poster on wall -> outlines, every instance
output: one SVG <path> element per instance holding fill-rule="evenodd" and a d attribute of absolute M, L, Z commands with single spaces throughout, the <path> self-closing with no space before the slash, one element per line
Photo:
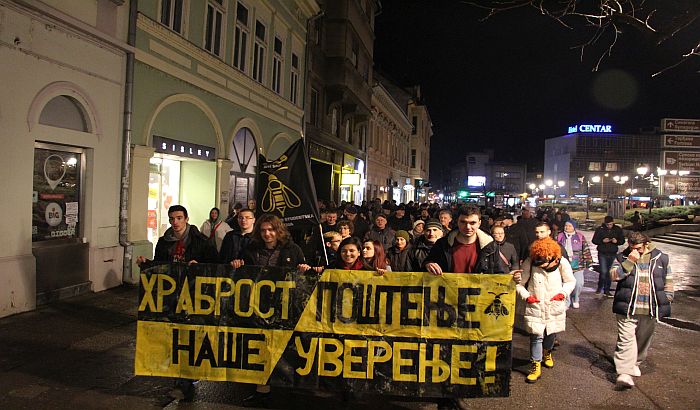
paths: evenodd
<path fill-rule="evenodd" d="M 33 186 L 32 242 L 78 237 L 79 229 L 81 153 L 44 148 L 35 148 L 34 159 Z"/>

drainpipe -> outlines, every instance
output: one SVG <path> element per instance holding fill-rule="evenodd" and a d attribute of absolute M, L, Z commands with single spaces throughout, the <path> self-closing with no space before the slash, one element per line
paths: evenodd
<path fill-rule="evenodd" d="M 127 51 L 124 104 L 121 180 L 119 223 L 119 244 L 124 247 L 123 268 L 123 273 L 122 278 L 123 282 L 132 282 L 131 277 L 133 253 L 133 247 L 132 243 L 128 241 L 128 217 L 129 193 L 131 157 L 132 122 L 133 104 L 134 59 L 134 51 Z M 129 17 L 129 23 L 127 43 L 133 47 L 135 46 L 136 26 L 138 7 L 138 0 L 130 0 Z"/>

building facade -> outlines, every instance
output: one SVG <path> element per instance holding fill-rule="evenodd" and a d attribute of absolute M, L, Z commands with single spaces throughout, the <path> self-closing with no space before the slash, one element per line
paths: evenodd
<path fill-rule="evenodd" d="M 466 156 L 466 161 L 457 164 L 451 168 L 451 190 L 448 197 L 458 200 L 478 202 L 485 205 L 503 206 L 504 204 L 513 205 L 520 202 L 521 194 L 525 193 L 525 182 L 527 174 L 527 164 L 494 161 L 494 150 L 487 150 L 483 152 L 469 152 Z"/>
<path fill-rule="evenodd" d="M 420 203 L 427 202 L 430 177 L 430 149 L 431 139 L 433 135 L 432 123 L 427 106 L 424 103 L 419 85 L 413 88 L 413 95 L 408 105 L 408 115 L 411 121 L 410 149 L 409 168 L 409 176 L 415 189 L 414 200 Z"/>
<path fill-rule="evenodd" d="M 0 171 L 3 188 L 6 233 L 0 241 L 0 317 L 35 309 L 38 304 L 88 291 L 98 291 L 122 284 L 122 248 L 119 242 L 119 214 L 122 126 L 123 119 L 129 2 L 104 0 L 77 3 L 54 0 L 26 2 L 0 0 L 0 34 L 1 118 L 0 137 L 5 153 L 5 163 Z"/>
<path fill-rule="evenodd" d="M 372 118 L 370 122 L 370 134 L 368 147 L 367 178 L 367 195 L 371 198 L 379 198 L 383 200 L 393 200 L 399 203 L 408 202 L 414 199 L 415 192 L 409 173 L 411 124 L 407 115 L 407 103 L 398 102 L 389 92 L 386 85 L 388 81 L 384 79 L 384 83 L 377 81 L 373 87 L 372 102 Z M 408 94 L 404 93 L 406 97 L 400 100 L 407 101 Z M 383 78 L 378 75 L 374 78 Z"/>
<path fill-rule="evenodd" d="M 338 202 L 344 200 L 359 203 L 364 199 L 366 185 L 367 137 L 371 113 L 374 18 L 378 5 L 375 0 L 328 0 L 320 2 L 322 12 L 309 23 L 309 58 L 305 110 L 305 131 L 317 196 L 321 200 Z"/>
<path fill-rule="evenodd" d="M 244 205 L 255 198 L 255 179 L 258 153 L 274 159 L 302 136 L 305 56 L 308 21 L 321 10 L 315 0 L 278 1 L 274 0 L 224 0 L 178 1 L 143 0 L 138 2 L 136 42 L 136 61 L 134 71 L 134 103 L 129 220 L 129 239 L 134 247 L 133 255 L 151 256 L 157 240 L 169 226 L 167 212 L 169 205 L 180 203 L 189 210 L 190 223 L 198 226 L 208 217 L 210 208 L 217 206 L 225 214 L 238 202 Z"/>
<path fill-rule="evenodd" d="M 601 126 L 597 128 L 587 125 L 570 127 L 570 134 L 545 140 L 545 160 L 543 181 L 538 181 L 535 185 L 544 185 L 543 194 L 548 196 L 565 197 L 576 195 L 587 195 L 591 197 L 606 198 L 626 195 L 626 189 L 637 189 L 639 194 L 653 195 L 655 190 L 650 180 L 638 178 L 637 169 L 645 165 L 651 170 L 656 170 L 659 164 L 661 148 L 661 138 L 656 130 L 647 133 L 631 134 L 615 134 L 611 126 Z"/>

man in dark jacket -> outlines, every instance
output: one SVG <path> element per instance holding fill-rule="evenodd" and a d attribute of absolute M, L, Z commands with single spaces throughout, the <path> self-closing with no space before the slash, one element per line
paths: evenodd
<path fill-rule="evenodd" d="M 201 234 L 195 226 L 188 223 L 189 220 L 187 211 L 185 207 L 180 205 L 173 205 L 168 210 L 168 216 L 171 227 L 166 230 L 164 234 L 158 241 L 155 249 L 153 261 L 150 261 L 142 256 L 137 257 L 136 263 L 143 268 L 147 267 L 152 262 L 164 262 L 168 263 L 173 262 L 196 263 L 216 263 L 217 257 L 216 248 L 209 242 L 207 237 Z"/>
<path fill-rule="evenodd" d="M 424 262 L 435 243 L 444 236 L 444 230 L 439 220 L 435 219 L 429 219 L 426 224 L 423 235 L 422 235 L 416 240 L 409 256 L 412 271 L 424 271 Z"/>
<path fill-rule="evenodd" d="M 358 239 L 363 240 L 370 228 L 368 223 L 358 214 L 359 210 L 355 205 L 351 204 L 345 208 L 344 213 L 344 219 L 352 222 L 354 227 L 353 232 L 353 236 L 357 237 Z"/>
<path fill-rule="evenodd" d="M 388 226 L 387 225 L 387 218 L 384 214 L 380 214 L 375 217 L 374 224 L 370 230 L 367 233 L 364 238 L 365 241 L 370 240 L 376 240 L 380 242 L 383 246 L 386 251 L 393 246 L 395 239 L 395 231 Z"/>
<path fill-rule="evenodd" d="M 478 273 L 476 267 L 481 250 L 493 240 L 489 235 L 479 229 L 481 221 L 481 214 L 478 208 L 469 207 L 460 209 L 457 221 L 457 228 L 441 239 L 434 245 L 425 261 L 425 267 L 427 271 L 437 276 L 444 272 L 465 273 Z"/>
<path fill-rule="evenodd" d="M 610 291 L 611 284 L 610 273 L 610 269 L 615 258 L 618 252 L 618 247 L 624 244 L 625 240 L 622 228 L 614 224 L 613 216 L 606 216 L 602 225 L 595 230 L 592 242 L 597 246 L 599 265 L 599 277 L 596 294 L 603 292 L 606 297 L 613 297 Z"/>
<path fill-rule="evenodd" d="M 403 230 L 407 232 L 411 232 L 413 225 L 410 215 L 406 215 L 406 208 L 404 204 L 400 204 L 395 211 L 393 215 L 389 217 L 388 222 L 389 226 L 396 232 Z"/>
<path fill-rule="evenodd" d="M 149 261 L 143 256 L 138 256 L 136 262 L 142 269 L 154 264 L 161 263 L 181 262 L 186 263 L 217 263 L 217 254 L 215 246 L 193 225 L 188 224 L 189 219 L 186 208 L 181 205 L 173 205 L 168 210 L 169 222 L 171 226 L 157 242 L 153 261 Z M 175 398 L 185 401 L 192 401 L 195 393 L 195 381 L 188 379 L 176 379 L 175 388 L 171 393 Z"/>
<path fill-rule="evenodd" d="M 225 264 L 229 264 L 234 260 L 242 260 L 243 256 L 243 252 L 250 242 L 255 222 L 255 215 L 253 211 L 249 209 L 241 209 L 237 215 L 237 224 L 239 227 L 239 231 L 231 231 L 226 234 L 223 240 L 221 250 L 219 256 L 219 263 Z"/>
<path fill-rule="evenodd" d="M 632 376 L 638 377 L 642 375 L 639 365 L 645 359 L 653 334 L 656 322 L 661 318 L 671 316 L 671 305 L 674 295 L 674 283 L 668 255 L 655 248 L 646 235 L 639 232 L 633 232 L 629 234 L 628 249 L 617 255 L 610 270 L 611 279 L 618 282 L 613 304 L 613 311 L 617 317 L 618 338 L 614 356 L 616 371 L 618 375 L 616 383 L 619 387 L 630 388 L 635 385 Z"/>

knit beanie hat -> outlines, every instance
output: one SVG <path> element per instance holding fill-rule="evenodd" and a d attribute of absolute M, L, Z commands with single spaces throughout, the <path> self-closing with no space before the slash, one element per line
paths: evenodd
<path fill-rule="evenodd" d="M 571 224 L 574 229 L 578 226 L 577 225 L 575 221 L 574 220 L 570 220 L 566 222 L 565 225 L 567 224 Z"/>
<path fill-rule="evenodd" d="M 414 230 L 417 226 L 417 225 L 421 224 L 425 225 L 425 222 L 421 219 L 416 220 L 413 224 L 413 226 Z"/>
<path fill-rule="evenodd" d="M 432 227 L 442 229 L 440 230 L 444 230 L 444 229 L 442 225 L 438 219 L 429 219 L 425 225 L 425 229 L 427 230 L 427 229 Z"/>
<path fill-rule="evenodd" d="M 410 239 L 409 233 L 407 231 L 403 230 L 400 230 L 396 232 L 395 237 L 398 238 L 400 237 L 405 239 L 408 242 Z"/>

